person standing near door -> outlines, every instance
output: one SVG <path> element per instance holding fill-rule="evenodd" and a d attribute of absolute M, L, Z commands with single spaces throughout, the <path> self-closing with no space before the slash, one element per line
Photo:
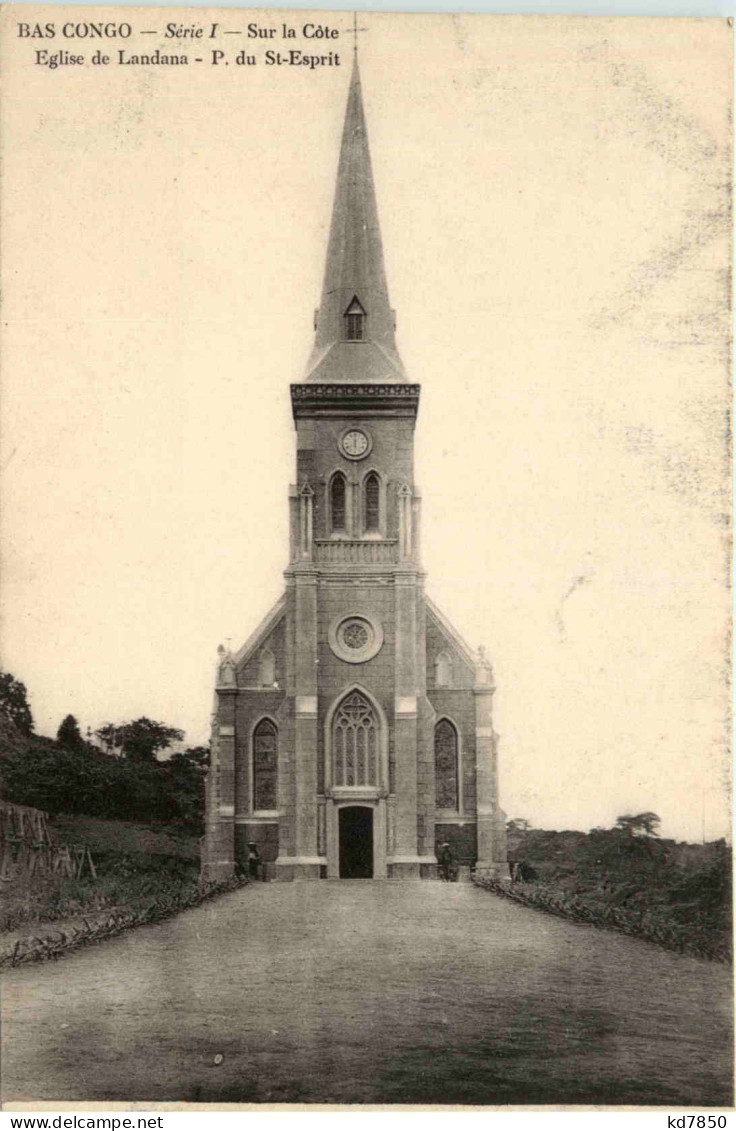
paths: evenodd
<path fill-rule="evenodd" d="M 248 847 L 248 873 L 251 879 L 258 879 L 261 860 L 257 846 L 254 842 L 249 842 Z"/>
<path fill-rule="evenodd" d="M 452 851 L 448 842 L 444 842 L 440 847 L 438 857 L 440 878 L 446 881 L 453 879 L 453 868 L 454 860 Z"/>

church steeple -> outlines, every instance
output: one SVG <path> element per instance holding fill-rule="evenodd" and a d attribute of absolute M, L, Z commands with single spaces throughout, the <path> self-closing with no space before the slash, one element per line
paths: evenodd
<path fill-rule="evenodd" d="M 456 859 L 476 861 L 478 874 L 507 877 L 504 813 L 498 808 L 496 740 L 491 711 L 493 684 L 490 667 L 470 650 L 425 596 L 421 555 L 421 496 L 414 479 L 414 436 L 421 386 L 407 381 L 395 344 L 357 64 L 350 83 L 316 339 L 305 381 L 290 386 L 296 438 L 296 473 L 289 494 L 289 555 L 284 596 L 236 655 L 220 657 L 207 805 L 203 875 L 216 880 L 230 876 L 255 841 L 264 864 L 279 880 L 366 877 L 414 880 L 436 876 L 436 848 L 449 842 Z"/>
<path fill-rule="evenodd" d="M 306 380 L 311 383 L 393 383 L 407 381 L 396 347 L 394 313 L 390 307 L 358 66 L 357 54 L 354 61 L 343 131 L 321 303 L 316 318 L 316 339 L 307 368 Z"/>

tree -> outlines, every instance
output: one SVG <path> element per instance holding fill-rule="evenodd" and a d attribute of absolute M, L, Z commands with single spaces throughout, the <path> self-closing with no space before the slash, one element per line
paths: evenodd
<path fill-rule="evenodd" d="M 68 714 L 64 719 L 60 725 L 57 732 L 57 741 L 62 745 L 71 749 L 82 749 L 85 745 L 76 719 L 72 714 Z"/>
<path fill-rule="evenodd" d="M 2 782 L 5 799 L 19 804 L 27 805 L 53 813 L 82 813 L 109 819 L 134 820 L 171 820 L 179 817 L 180 809 L 163 768 L 167 763 L 139 764 L 108 756 L 86 744 L 78 751 L 48 740 L 35 738 L 27 750 L 16 752 L 2 761 Z"/>
<path fill-rule="evenodd" d="M 623 815 L 616 818 L 616 827 L 631 836 L 658 836 L 657 829 L 661 822 L 659 817 L 655 812 L 649 811 L 634 815 Z"/>
<path fill-rule="evenodd" d="M 32 715 L 27 699 L 26 685 L 16 679 L 9 672 L 0 672 L 0 713 L 14 725 L 18 730 L 27 735 L 32 734 L 34 727 Z"/>
<path fill-rule="evenodd" d="M 206 769 L 209 763 L 209 750 L 205 747 L 194 747 L 173 755 L 166 761 L 160 764 L 161 770 L 168 777 L 170 793 L 175 803 L 179 819 L 192 828 L 201 829 L 203 825 Z"/>
<path fill-rule="evenodd" d="M 168 727 L 164 724 L 142 717 L 129 724 L 124 730 L 124 756 L 131 761 L 153 763 L 156 759 L 156 754 L 161 750 L 167 749 L 172 742 L 183 740 L 184 732 L 177 728 Z"/>
<path fill-rule="evenodd" d="M 103 726 L 98 726 L 95 732 L 95 739 L 99 739 L 102 743 L 107 753 L 111 754 L 115 745 L 116 728 L 114 723 L 103 723 Z"/>
<path fill-rule="evenodd" d="M 507 821 L 507 831 L 512 833 L 516 832 L 521 833 L 526 833 L 532 828 L 530 821 L 524 818 L 515 818 Z"/>
<path fill-rule="evenodd" d="M 209 765 L 210 761 L 210 751 L 208 747 L 202 746 L 188 748 L 182 752 L 181 756 L 196 765 L 202 769 L 206 769 Z M 179 755 L 173 755 L 174 759 Z"/>
<path fill-rule="evenodd" d="M 167 749 L 172 742 L 183 740 L 184 732 L 177 728 L 167 727 L 165 724 L 143 717 L 132 722 L 121 724 L 108 723 L 99 728 L 95 733 L 109 750 L 120 747 L 122 756 L 127 760 L 139 763 L 152 763 L 156 761 L 156 754 L 161 750 Z"/>

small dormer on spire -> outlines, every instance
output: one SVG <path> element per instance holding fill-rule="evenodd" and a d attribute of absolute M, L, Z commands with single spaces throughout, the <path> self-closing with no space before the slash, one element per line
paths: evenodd
<path fill-rule="evenodd" d="M 306 380 L 311 383 L 402 383 L 407 381 L 395 342 L 395 316 L 390 306 L 357 57 L 355 53 L 343 131 L 321 301 L 315 320 L 315 342 L 307 368 Z M 362 349 L 354 349 L 346 343 L 363 342 Z"/>
<path fill-rule="evenodd" d="M 344 314 L 344 336 L 347 341 L 364 341 L 366 336 L 365 333 L 365 311 L 358 299 L 355 295 Z"/>

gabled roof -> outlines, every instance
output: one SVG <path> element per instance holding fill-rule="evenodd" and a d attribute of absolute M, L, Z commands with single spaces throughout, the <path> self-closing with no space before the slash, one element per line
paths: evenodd
<path fill-rule="evenodd" d="M 430 598 L 425 595 L 425 600 L 427 611 L 434 620 L 438 626 L 454 645 L 471 668 L 475 671 L 477 663 L 477 656 L 473 649 L 469 646 Z"/>
<path fill-rule="evenodd" d="M 284 616 L 286 611 L 286 594 L 283 594 L 258 626 L 233 657 L 236 667 L 239 668 L 250 659 Z"/>

